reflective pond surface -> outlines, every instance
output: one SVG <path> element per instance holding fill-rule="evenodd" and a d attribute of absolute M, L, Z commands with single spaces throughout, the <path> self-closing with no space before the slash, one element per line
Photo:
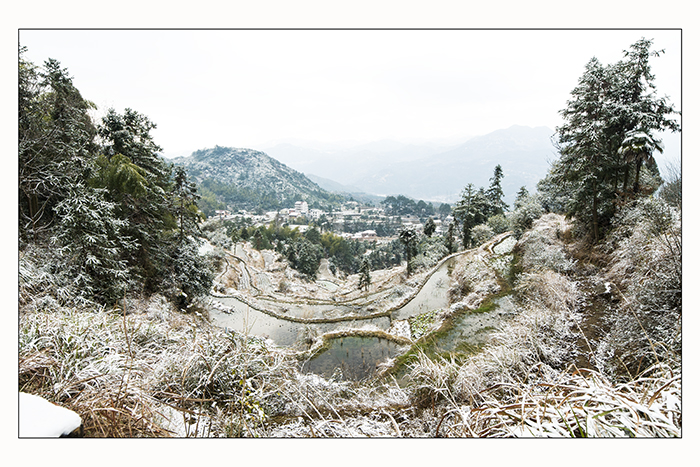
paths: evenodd
<path fill-rule="evenodd" d="M 240 333 L 245 333 L 271 339 L 279 346 L 291 346 L 309 335 L 319 335 L 341 329 L 359 329 L 371 326 L 381 329 L 388 329 L 390 325 L 390 320 L 389 316 L 375 318 L 351 320 L 325 323 L 301 323 L 283 319 L 261 312 L 234 298 L 220 296 L 219 301 L 230 308 L 230 314 L 219 310 L 210 310 L 210 320 L 219 327 L 230 329 Z"/>
<path fill-rule="evenodd" d="M 478 312 L 466 312 L 454 318 L 452 328 L 444 335 L 434 340 L 435 351 L 439 353 L 447 352 L 468 351 L 486 343 L 491 333 L 499 328 L 504 319 L 512 317 L 515 313 L 515 308 L 511 295 L 494 299 L 494 307 L 488 311 Z"/>
<path fill-rule="evenodd" d="M 332 300 L 308 300 L 276 299 L 264 293 L 269 285 L 261 272 L 256 276 L 263 293 L 251 298 L 253 305 L 268 312 L 258 311 L 243 301 L 233 297 L 215 297 L 227 310 L 210 310 L 211 321 L 222 328 L 270 339 L 280 346 L 296 346 L 302 350 L 316 338 L 332 331 L 370 329 L 388 330 L 393 321 L 402 321 L 431 311 L 449 308 L 449 292 L 451 284 L 451 274 L 458 257 L 452 257 L 440 265 L 415 296 L 391 312 L 391 316 L 367 318 L 378 310 L 374 303 L 381 303 L 392 294 L 400 293 L 396 288 L 384 289 L 362 297 L 344 301 L 339 296 L 337 304 Z M 347 335 L 330 339 L 328 348 L 302 364 L 302 371 L 345 379 L 360 380 L 371 376 L 380 364 L 404 351 L 399 344 L 384 338 Z M 478 313 L 468 312 L 454 317 L 452 328 L 433 342 L 435 351 L 439 353 L 461 351 L 466 346 L 477 347 L 485 342 L 491 331 L 497 329 L 501 320 L 514 313 L 512 300 L 507 296 L 495 300 L 495 306 L 487 311 Z M 338 289 L 339 285 L 329 280 L 319 279 L 316 283 L 321 287 L 332 292 Z M 355 319 L 333 322 L 317 322 L 324 320 L 335 320 L 350 315 Z M 244 262 L 250 260 L 245 251 L 235 251 Z M 498 251 L 500 256 L 513 246 L 508 244 L 504 252 Z M 265 263 L 272 260 L 264 257 Z"/>
<path fill-rule="evenodd" d="M 449 307 L 450 273 L 456 259 L 452 257 L 444 263 L 427 281 L 423 287 L 413 299 L 397 310 L 392 313 L 392 319 L 403 320 L 429 311 Z"/>
<path fill-rule="evenodd" d="M 400 351 L 400 345 L 386 339 L 375 337 L 351 337 L 341 337 L 332 339 L 330 348 L 302 365 L 302 371 L 322 375 L 327 378 L 334 377 L 350 380 L 360 380 L 370 377 L 381 363 L 396 356 Z"/>

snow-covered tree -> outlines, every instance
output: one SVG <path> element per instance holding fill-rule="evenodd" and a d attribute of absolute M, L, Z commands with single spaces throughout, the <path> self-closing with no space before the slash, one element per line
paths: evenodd
<path fill-rule="evenodd" d="M 371 284 L 371 269 L 369 259 L 365 256 L 362 260 L 360 268 L 360 274 L 358 286 L 358 289 L 368 291 Z"/>
<path fill-rule="evenodd" d="M 96 129 L 88 113 L 95 105 L 81 97 L 80 93 L 73 85 L 72 79 L 58 61 L 49 58 L 42 69 L 23 59 L 25 48 L 20 50 L 19 67 L 18 138 L 19 172 L 18 184 L 19 192 L 19 227 L 20 241 L 31 239 L 35 242 L 47 237 L 56 217 L 54 209 L 67 195 L 72 185 L 84 176 L 95 148 L 94 139 Z"/>
<path fill-rule="evenodd" d="M 591 233 L 595 243 L 601 238 L 604 230 L 608 228 L 618 206 L 640 195 L 652 193 L 659 182 L 645 190 L 640 189 L 640 174 L 644 165 L 654 173 L 658 172 L 652 153 L 661 148 L 653 133 L 664 130 L 679 131 L 680 127 L 672 116 L 677 113 L 665 98 L 658 98 L 649 62 L 650 57 L 659 56 L 660 52 L 650 51 L 651 40 L 641 39 L 632 45 L 622 61 L 604 67 L 596 58 L 591 59 L 561 114 L 565 123 L 557 129 L 557 142 L 561 156 L 550 169 L 551 185 L 561 187 L 570 193 L 570 200 L 566 207 L 567 215 L 575 217 L 578 223 Z M 634 183 L 630 186 L 630 175 L 634 176 Z"/>
<path fill-rule="evenodd" d="M 486 197 L 489 203 L 488 213 L 487 214 L 489 217 L 493 215 L 502 214 L 508 209 L 508 205 L 503 200 L 504 194 L 501 185 L 501 181 L 504 177 L 502 168 L 499 163 L 494 169 L 493 175 L 490 179 L 491 184 L 490 185 L 486 192 Z"/>
<path fill-rule="evenodd" d="M 431 237 L 435 231 L 436 230 L 436 226 L 434 221 L 430 216 L 426 221 L 423 231 L 424 233 L 427 237 Z"/>
<path fill-rule="evenodd" d="M 461 200 L 455 205 L 454 212 L 455 217 L 462 222 L 462 239 L 464 248 L 467 249 L 473 247 L 473 241 L 471 231 L 473 227 L 486 221 L 489 210 L 489 203 L 483 188 L 475 189 L 474 185 L 470 183 L 463 190 Z"/>
<path fill-rule="evenodd" d="M 106 190 L 89 188 L 80 183 L 74 185 L 66 198 L 57 205 L 56 212 L 60 220 L 51 241 L 60 260 L 60 270 L 56 272 L 69 283 L 75 293 L 89 299 L 112 302 L 124 295 L 128 281 L 127 263 L 120 258 L 122 251 L 135 248 L 135 243 L 121 233 L 127 223 L 114 215 L 114 203 L 105 199 Z"/>
<path fill-rule="evenodd" d="M 407 274 L 409 277 L 412 272 L 412 266 L 411 261 L 413 257 L 417 254 L 418 245 L 417 243 L 418 239 L 418 235 L 415 230 L 409 227 L 406 227 L 401 229 L 399 233 L 399 239 L 404 247 L 406 257 L 407 265 Z"/>

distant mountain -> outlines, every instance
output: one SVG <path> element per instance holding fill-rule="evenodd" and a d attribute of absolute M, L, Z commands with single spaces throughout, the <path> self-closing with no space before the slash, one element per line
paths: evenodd
<path fill-rule="evenodd" d="M 300 146 L 296 144 L 282 143 L 265 149 L 269 155 L 306 174 L 311 174 L 343 185 L 354 186 L 356 181 L 369 177 L 384 169 L 389 169 L 400 163 L 423 158 L 450 149 L 455 146 L 432 144 L 412 144 L 402 143 L 390 140 L 383 140 L 340 149 L 332 149 L 309 146 Z"/>
<path fill-rule="evenodd" d="M 385 198 L 380 196 L 370 194 L 363 192 L 359 188 L 340 184 L 334 181 L 311 174 L 304 174 L 310 179 L 316 183 L 322 188 L 331 192 L 346 195 L 356 201 L 372 205 L 377 205 Z"/>
<path fill-rule="evenodd" d="M 295 201 L 306 200 L 310 207 L 324 208 L 338 205 L 345 197 L 331 193 L 323 189 L 304 175 L 260 151 L 249 149 L 217 147 L 195 151 L 190 156 L 171 159 L 173 163 L 184 167 L 190 177 L 194 179 L 201 188 L 213 192 L 220 201 L 240 209 L 274 209 L 294 206 Z"/>
<path fill-rule="evenodd" d="M 556 157 L 550 138 L 555 132 L 545 127 L 515 126 L 495 131 L 486 135 L 474 137 L 458 145 L 449 146 L 428 143 L 416 144 L 406 144 L 388 140 L 379 141 L 338 150 L 303 147 L 291 144 L 279 144 L 267 149 L 270 155 L 307 174 L 311 173 L 323 179 L 319 184 L 333 191 L 348 191 L 332 187 L 332 181 L 360 192 L 381 196 L 402 194 L 415 199 L 440 202 L 453 202 L 459 199 L 462 189 L 469 183 L 487 188 L 495 166 L 500 163 L 504 173 L 502 184 L 506 202 L 511 206 L 519 187 L 526 186 L 532 193 L 536 188 L 536 183 L 546 175 L 550 161 Z"/>
<path fill-rule="evenodd" d="M 402 194 L 416 198 L 435 201 L 452 202 L 458 200 L 461 190 L 469 183 L 487 188 L 495 166 L 500 163 L 505 177 L 501 182 L 507 204 L 511 205 L 519 188 L 525 185 L 532 193 L 536 188 L 536 184 L 548 171 L 549 163 L 555 156 L 555 150 L 550 139 L 554 132 L 546 127 L 533 128 L 521 126 L 513 126 L 507 129 L 498 130 L 483 136 L 476 137 L 453 149 L 419 159 L 400 163 L 378 171 L 359 180 L 355 180 L 353 184 L 364 191 L 380 195 L 391 195 Z"/>
<path fill-rule="evenodd" d="M 359 188 L 342 184 L 332 180 L 309 173 L 305 173 L 304 175 L 325 190 L 332 192 L 341 193 L 358 193 L 362 191 Z"/>

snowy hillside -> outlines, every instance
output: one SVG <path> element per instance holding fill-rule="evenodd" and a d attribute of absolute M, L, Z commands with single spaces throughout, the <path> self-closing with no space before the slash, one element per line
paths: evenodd
<path fill-rule="evenodd" d="M 185 167 L 189 175 L 201 186 L 213 192 L 225 202 L 248 208 L 293 205 L 296 200 L 305 200 L 311 205 L 317 204 L 323 206 L 335 203 L 341 198 L 327 192 L 301 173 L 283 164 L 264 153 L 253 149 L 233 148 L 217 146 L 213 148 L 196 151 L 190 156 L 173 159 L 172 163 Z"/>

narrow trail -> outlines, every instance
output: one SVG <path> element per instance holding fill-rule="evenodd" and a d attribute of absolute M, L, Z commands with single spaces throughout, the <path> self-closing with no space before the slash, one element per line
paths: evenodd
<path fill-rule="evenodd" d="M 578 278 L 578 284 L 582 293 L 581 298 L 577 305 L 577 311 L 581 317 L 579 325 L 581 335 L 576 343 L 580 353 L 577 357 L 575 362 L 578 368 L 596 369 L 596 361 L 595 352 L 600 341 L 604 336 L 605 325 L 604 320 L 614 305 L 616 298 L 615 292 L 616 286 L 611 283 L 602 281 L 598 276 L 586 276 Z"/>

